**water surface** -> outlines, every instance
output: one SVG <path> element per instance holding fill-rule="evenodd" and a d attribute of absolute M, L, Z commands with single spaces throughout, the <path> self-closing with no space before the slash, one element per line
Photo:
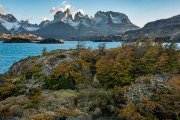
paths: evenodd
<path fill-rule="evenodd" d="M 42 50 L 44 47 L 48 50 L 46 51 L 50 51 L 58 49 L 72 49 L 76 48 L 76 46 L 78 42 L 76 41 L 64 41 L 64 44 L 45 44 L 27 43 L 2 43 L 2 41 L 0 41 L 0 74 L 2 74 L 8 71 L 8 70 L 12 65 L 14 63 L 20 60 L 28 57 L 29 56 L 36 56 L 42 54 Z M 98 48 L 96 47 L 102 42 L 98 42 L 86 41 L 84 42 L 86 47 L 92 47 L 94 49 Z M 118 46 L 121 46 L 122 42 L 107 42 L 106 45 L 107 48 L 114 48 Z"/>
<path fill-rule="evenodd" d="M 42 50 L 44 47 L 48 50 L 46 51 L 50 51 L 58 49 L 72 49 L 76 48 L 78 41 L 64 41 L 64 44 L 45 44 L 27 43 L 2 43 L 2 41 L 0 41 L 0 74 L 2 74 L 8 71 L 8 70 L 13 64 L 13 63 L 17 62 L 22 59 L 26 58 L 29 56 L 36 56 L 42 54 Z M 84 43 L 86 47 L 92 47 L 92 49 L 96 49 L 101 42 L 99 42 L 85 41 Z M 104 42 L 102 43 L 106 43 L 106 48 L 114 48 L 122 45 L 122 42 Z M 177 43 L 178 47 L 180 47 L 180 43 Z"/>

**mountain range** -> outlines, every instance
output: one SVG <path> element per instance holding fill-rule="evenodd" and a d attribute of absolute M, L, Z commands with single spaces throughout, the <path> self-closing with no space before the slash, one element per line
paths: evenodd
<path fill-rule="evenodd" d="M 54 20 L 50 21 L 42 21 L 39 25 L 37 24 L 32 24 L 27 20 L 23 21 L 25 20 L 18 21 L 13 15 L 9 14 L 0 14 L 0 33 L 10 33 L 14 34 L 27 33 L 31 33 L 41 37 L 48 38 L 50 37 L 53 38 L 74 37 L 75 36 L 88 36 L 105 35 L 118 34 L 122 34 L 127 31 L 131 30 L 135 30 L 139 29 L 139 27 L 133 24 L 125 14 L 111 11 L 107 12 L 98 11 L 95 15 L 94 17 L 89 17 L 88 15 L 84 15 L 80 12 L 76 13 L 74 17 L 72 15 L 69 9 L 65 10 L 67 11 L 61 12 L 63 11 L 58 11 L 54 16 Z"/>
<path fill-rule="evenodd" d="M 18 34 L 22 33 L 31 34 L 44 38 L 67 38 L 71 40 L 77 38 L 77 39 L 84 38 L 88 38 L 88 39 L 92 38 L 97 37 L 95 40 L 100 39 L 107 40 L 111 41 L 123 40 L 134 41 L 142 37 L 147 38 L 154 37 L 158 39 L 169 40 L 173 40 L 180 41 L 180 15 L 175 16 L 167 19 L 163 19 L 147 23 L 142 29 L 132 23 L 129 19 L 128 16 L 122 13 L 116 12 L 111 11 L 107 12 L 98 11 L 93 18 L 88 16 L 89 15 L 84 15 L 80 12 L 76 13 L 74 17 L 68 8 L 65 12 L 59 11 L 54 15 L 54 19 L 51 21 L 47 20 L 43 21 L 39 24 L 31 24 L 28 20 L 24 20 L 18 21 L 13 15 L 9 14 L 0 14 L 0 33 L 13 34 Z M 110 35 L 109 38 L 105 36 Z M 113 35 L 117 37 L 114 39 Z M 98 36 L 103 36 L 98 38 L 97 35 Z"/>

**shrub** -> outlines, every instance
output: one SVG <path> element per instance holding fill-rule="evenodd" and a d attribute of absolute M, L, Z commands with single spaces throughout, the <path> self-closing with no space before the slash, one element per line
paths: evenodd
<path fill-rule="evenodd" d="M 24 93 L 25 93 L 26 86 L 23 84 L 13 84 L 9 82 L 6 82 L 1 85 L 4 86 L 0 88 L 0 100 L 3 99 L 7 98 L 7 97 L 20 95 Z"/>
<path fill-rule="evenodd" d="M 31 69 L 28 70 L 25 74 L 25 78 L 27 79 L 31 79 L 33 77 L 35 79 L 39 78 L 40 76 L 40 72 L 42 69 L 41 64 L 40 66 L 37 62 L 37 64 L 33 65 Z"/>
<path fill-rule="evenodd" d="M 135 79 L 135 78 L 146 75 L 151 75 L 159 73 L 177 73 L 180 69 L 180 61 L 178 60 L 180 56 L 179 51 L 176 47 L 172 45 L 163 47 L 162 43 L 153 43 L 154 38 L 150 38 L 144 43 L 137 42 L 135 43 L 123 44 L 122 47 L 115 48 L 110 50 L 105 53 L 108 53 L 95 63 L 97 64 L 96 65 L 97 77 L 103 85 L 104 87 L 108 88 L 112 88 L 116 86 L 122 86 L 131 84 Z"/>
<path fill-rule="evenodd" d="M 97 77 L 104 86 L 104 87 L 108 88 L 112 88 L 116 86 L 119 86 L 128 85 L 133 81 L 132 74 L 134 64 L 133 62 L 134 58 L 133 49 L 127 46 L 123 49 L 119 48 L 119 55 L 116 55 L 116 58 L 112 58 L 111 56 L 105 56 L 100 59 L 96 64 L 97 72 Z"/>
<path fill-rule="evenodd" d="M 94 111 L 96 108 L 100 108 L 104 115 L 110 115 L 114 114 L 114 113 L 116 109 L 117 108 L 118 108 L 120 104 L 125 104 L 126 100 L 123 94 L 123 93 L 120 88 L 117 88 L 109 90 L 108 91 L 104 89 L 95 89 L 94 91 L 82 90 L 81 89 L 80 94 L 78 98 L 78 102 L 79 100 L 80 102 L 81 103 L 77 102 L 78 106 L 81 106 L 79 107 L 84 108 L 84 106 L 88 107 L 90 111 Z M 110 106 L 112 106 L 114 109 L 115 110 L 111 110 Z"/>
<path fill-rule="evenodd" d="M 179 110 L 180 86 L 179 88 L 177 83 L 176 85 L 173 80 L 170 77 L 163 75 L 157 75 L 153 76 L 149 76 L 140 78 L 136 80 L 135 84 L 124 89 L 126 94 L 124 95 L 128 97 L 127 105 L 122 109 L 120 109 L 116 112 L 118 113 L 120 118 L 127 119 L 154 119 L 154 120 L 159 119 L 169 119 L 178 120 L 180 111 Z M 177 79 L 173 79 L 177 81 L 178 77 Z"/>
<path fill-rule="evenodd" d="M 80 59 L 74 59 L 71 63 L 67 63 L 61 64 L 58 68 L 54 70 L 53 75 L 52 73 L 53 78 L 58 79 L 62 77 L 65 77 L 66 79 L 69 78 L 67 79 L 72 79 L 76 85 L 77 84 L 81 83 L 85 80 L 86 80 L 85 74 L 84 74 L 88 67 L 88 65 L 84 60 Z"/>
<path fill-rule="evenodd" d="M 39 88 L 32 88 L 31 90 L 30 88 L 29 95 L 30 96 L 39 96 L 41 94 L 41 90 L 43 89 Z"/>
<path fill-rule="evenodd" d="M 45 79 L 44 81 L 45 85 L 44 83 L 45 88 L 53 90 L 68 89 L 74 89 L 74 83 L 73 79 L 69 77 L 67 79 L 65 76 L 59 77 L 61 78 L 56 78 L 52 76 L 52 77 Z"/>

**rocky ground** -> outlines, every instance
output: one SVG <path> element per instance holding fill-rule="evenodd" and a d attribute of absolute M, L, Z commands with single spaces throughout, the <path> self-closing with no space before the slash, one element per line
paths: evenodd
<path fill-rule="evenodd" d="M 86 119 L 87 120 L 98 119 L 102 120 L 107 119 L 113 119 L 110 117 L 104 117 L 100 116 L 103 114 L 99 107 L 92 108 L 91 104 L 94 97 L 92 97 L 92 93 L 98 95 L 97 89 L 91 86 L 92 84 L 81 84 L 77 85 L 75 90 L 69 90 L 71 89 L 65 90 L 42 90 L 38 97 L 31 97 L 27 95 L 21 95 L 17 96 L 9 97 L 0 102 L 0 109 L 3 114 L 1 118 L 16 120 L 23 119 L 21 120 L 32 119 L 36 119 L 36 117 L 43 117 L 46 115 L 57 116 L 56 119 L 61 120 L 65 119 L 70 120 L 82 120 Z M 6 74 L 5 76 L 14 76 L 12 81 L 18 81 L 20 80 L 15 78 L 21 77 L 35 66 L 38 65 L 41 70 L 37 72 L 42 76 L 44 75 L 49 76 L 53 72 L 55 68 L 64 63 L 64 61 L 71 63 L 75 57 L 74 50 L 58 50 L 49 52 L 44 55 L 41 55 L 27 58 L 13 64 L 13 65 Z M 112 109 L 114 112 L 116 108 L 113 106 L 109 106 L 109 109 Z M 35 87 L 37 85 L 31 82 L 35 80 L 31 79 L 28 85 L 32 83 Z M 65 116 L 58 115 L 64 111 Z M 106 92 L 102 89 L 99 89 L 100 92 Z M 2 82 L 5 78 L 1 76 L 1 80 Z M 3 115 L 7 112 L 8 117 Z M 97 79 L 95 77 L 96 81 L 97 84 Z M 39 84 L 41 83 L 39 79 Z"/>
<path fill-rule="evenodd" d="M 72 53 L 71 51 L 67 50 L 57 50 L 55 51 L 49 52 L 44 55 L 35 56 L 33 57 L 29 57 L 25 59 L 23 59 L 18 62 L 14 63 L 12 67 L 11 67 L 7 73 L 8 74 L 12 76 L 14 76 L 18 77 L 22 75 L 22 74 L 27 72 L 27 71 L 33 67 L 33 65 L 37 65 L 37 64 L 43 68 L 40 74 L 49 75 L 52 73 L 55 68 L 56 68 L 65 61 L 71 62 L 75 57 Z"/>

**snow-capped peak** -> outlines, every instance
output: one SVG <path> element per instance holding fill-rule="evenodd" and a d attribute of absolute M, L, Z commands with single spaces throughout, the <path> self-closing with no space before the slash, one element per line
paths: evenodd
<path fill-rule="evenodd" d="M 94 15 L 96 16 L 92 19 L 94 20 L 96 24 L 106 24 L 104 23 L 108 24 L 106 23 L 120 24 L 124 24 L 122 23 L 127 24 L 131 24 L 130 20 L 128 18 L 125 14 L 116 12 L 111 12 L 113 11 L 105 12 L 99 11 Z"/>
<path fill-rule="evenodd" d="M 13 15 L 9 14 L 0 14 L 0 22 L 7 30 L 11 31 L 11 30 L 15 31 L 19 29 L 21 26 L 19 23 L 19 22 Z"/>
<path fill-rule="evenodd" d="M 39 29 L 39 26 L 36 24 L 32 24 L 28 21 L 30 20 L 21 20 L 20 23 L 23 28 L 28 31 L 34 31 Z"/>

